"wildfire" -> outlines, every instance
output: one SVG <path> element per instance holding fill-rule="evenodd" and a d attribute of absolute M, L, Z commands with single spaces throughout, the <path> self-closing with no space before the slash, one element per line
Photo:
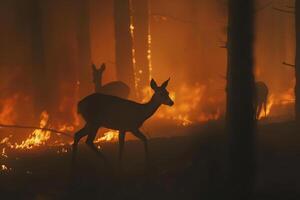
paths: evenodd
<path fill-rule="evenodd" d="M 3 123 L 9 124 L 14 122 L 15 118 L 14 112 L 14 108 L 16 104 L 18 99 L 18 95 L 15 95 L 9 98 L 1 99 L 0 100 L 0 122 Z"/>
<path fill-rule="evenodd" d="M 176 92 L 174 91 L 170 91 L 170 97 L 175 103 L 173 107 L 163 107 L 159 110 L 155 116 L 158 118 L 171 120 L 176 121 L 179 125 L 186 126 L 190 125 L 196 122 L 204 122 L 212 120 L 217 120 L 220 118 L 221 112 L 219 108 L 212 110 L 208 110 L 204 105 L 204 99 L 206 90 L 206 86 L 197 83 L 192 86 L 189 86 L 185 84 L 181 85 Z M 148 87 L 143 90 L 143 102 L 148 101 L 150 97 L 153 93 L 150 87 Z M 212 101 L 209 97 L 207 101 Z"/>
<path fill-rule="evenodd" d="M 285 107 L 294 103 L 295 100 L 294 95 L 294 90 L 293 88 L 289 88 L 287 91 L 280 94 L 274 95 L 276 94 L 272 94 L 269 96 L 266 108 L 266 116 L 268 117 L 278 115 L 281 113 L 272 112 L 273 108 L 284 107 Z M 263 119 L 265 116 L 264 110 L 263 109 L 259 116 L 259 119 Z"/>
<path fill-rule="evenodd" d="M 119 132 L 117 131 L 111 130 L 106 132 L 105 131 L 104 135 L 96 140 L 95 143 L 104 142 L 114 141 L 118 139 L 118 136 Z"/>
<path fill-rule="evenodd" d="M 259 119 L 260 120 L 264 118 L 269 116 L 270 114 L 271 109 L 274 103 L 275 99 L 274 100 L 274 95 L 270 95 L 268 99 L 266 107 L 266 112 L 263 107 L 261 111 L 259 114 L 258 120 Z"/>
<path fill-rule="evenodd" d="M 20 144 L 15 144 L 15 148 L 18 149 L 31 149 L 35 146 L 45 145 L 46 141 L 50 139 L 51 134 L 49 131 L 45 131 L 40 129 L 35 129 L 29 136 L 29 137 Z M 48 113 L 45 111 L 41 113 L 41 119 L 39 127 L 41 128 L 45 128 L 47 125 L 49 117 Z"/>
<path fill-rule="evenodd" d="M 48 139 L 49 141 L 50 137 L 50 131 L 46 131 L 39 129 L 35 129 L 29 136 L 28 138 L 23 141 L 19 144 L 18 143 L 12 144 L 10 141 L 10 140 L 12 136 L 6 137 L 1 140 L 0 144 L 4 144 L 11 148 L 18 149 L 32 149 L 33 147 L 37 147 L 45 144 Z M 45 128 L 47 125 L 49 117 L 48 113 L 45 111 L 41 113 L 41 118 L 39 127 L 41 128 Z"/>

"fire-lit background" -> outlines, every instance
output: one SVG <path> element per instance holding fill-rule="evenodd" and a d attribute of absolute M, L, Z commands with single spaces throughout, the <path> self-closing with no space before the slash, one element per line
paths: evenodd
<path fill-rule="evenodd" d="M 0 124 L 34 124 L 41 127 L 48 126 L 64 131 L 73 132 L 81 126 L 81 119 L 77 116 L 76 105 L 80 99 L 94 91 L 91 63 L 98 65 L 105 62 L 107 66 L 104 76 L 104 84 L 117 79 L 114 0 L 91 0 L 87 1 L 73 0 L 1 0 L 0 5 Z M 147 68 L 150 72 L 149 77 L 153 77 L 160 83 L 171 76 L 169 91 L 176 104 L 171 108 L 162 108 L 155 117 L 182 126 L 189 126 L 213 120 L 220 120 L 224 117 L 225 105 L 226 71 L 227 61 L 226 39 L 227 25 L 227 0 L 151 0 L 148 6 L 147 31 L 147 41 L 140 39 L 139 27 L 142 22 L 134 7 L 140 0 L 131 0 L 130 23 L 128 27 L 131 33 L 133 56 L 132 58 L 135 82 L 134 89 L 139 95 L 131 95 L 136 101 L 143 101 L 149 99 L 147 87 L 142 82 L 143 69 Z M 255 71 L 256 79 L 264 82 L 269 86 L 268 118 L 263 120 L 285 120 L 293 117 L 294 90 L 294 68 L 281 64 L 284 62 L 293 64 L 295 47 L 294 24 L 293 15 L 275 10 L 293 3 L 288 0 L 271 1 L 267 0 L 257 0 L 255 15 L 256 19 L 255 40 Z M 1 128 L 0 133 L 1 138 L 13 137 L 18 141 L 28 137 L 30 130 L 11 130 Z M 141 66 L 139 59 L 139 50 L 144 44 L 147 48 L 147 66 Z M 48 133 L 44 132 L 42 138 L 48 139 Z"/>

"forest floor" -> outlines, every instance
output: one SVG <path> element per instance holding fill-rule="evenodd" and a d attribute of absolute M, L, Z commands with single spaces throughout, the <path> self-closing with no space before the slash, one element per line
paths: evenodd
<path fill-rule="evenodd" d="M 117 160 L 118 144 L 114 142 L 101 144 L 101 149 L 110 162 L 109 166 L 100 159 L 84 144 L 79 145 L 78 161 L 76 166 L 71 167 L 71 156 L 70 149 L 64 153 L 57 153 L 59 147 L 45 147 L 32 151 L 11 151 L 5 162 L 9 169 L 0 172 L 0 199 L 123 199 L 220 199 L 226 199 L 227 192 L 226 169 L 226 149 L 227 139 L 221 122 L 213 122 L 193 129 L 188 136 L 177 136 L 166 138 L 153 138 L 149 140 L 150 158 L 150 164 L 146 167 L 144 160 L 143 144 L 137 140 L 126 141 L 122 170 L 119 169 Z M 259 125 L 257 136 L 257 146 L 256 150 L 257 170 L 255 192 L 255 200 L 279 200 L 300 199 L 300 158 L 300 133 L 296 131 L 294 124 L 290 122 Z"/>

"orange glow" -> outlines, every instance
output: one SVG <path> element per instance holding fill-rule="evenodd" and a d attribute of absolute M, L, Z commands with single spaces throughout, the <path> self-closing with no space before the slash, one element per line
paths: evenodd
<path fill-rule="evenodd" d="M 16 117 L 14 113 L 14 108 L 16 104 L 18 99 L 18 95 L 15 95 L 9 98 L 1 99 L 0 100 L 0 123 L 7 124 L 15 123 L 14 122 Z"/>
<path fill-rule="evenodd" d="M 116 141 L 118 138 L 118 136 L 119 132 L 117 131 L 111 130 L 106 132 L 105 132 L 102 137 L 101 137 L 97 139 L 96 139 L 95 143 L 104 142 Z"/>
<path fill-rule="evenodd" d="M 274 97 L 274 95 L 270 95 L 267 102 L 266 111 L 262 108 L 262 109 L 259 115 L 258 119 L 260 120 L 264 118 L 269 116 L 270 114 L 270 112 L 275 100 Z"/>
<path fill-rule="evenodd" d="M 215 111 L 211 112 L 206 112 L 204 105 L 202 105 L 204 98 L 205 98 L 206 86 L 196 83 L 195 85 L 191 86 L 184 84 L 179 87 L 177 91 L 170 91 L 170 97 L 175 103 L 173 107 L 163 107 L 158 110 L 154 117 L 176 121 L 179 125 L 186 126 L 190 125 L 197 122 L 204 122 L 212 120 L 218 120 L 221 115 L 220 109 L 216 109 Z M 146 87 L 143 91 L 144 96 L 143 101 L 144 102 L 148 101 L 153 93 L 150 87 Z"/>
<path fill-rule="evenodd" d="M 51 134 L 49 131 L 45 131 L 40 129 L 35 129 L 29 136 L 26 140 L 22 141 L 21 144 L 15 144 L 15 148 L 18 149 L 31 149 L 34 147 L 43 145 L 47 142 L 46 141 L 50 139 Z M 39 127 L 41 128 L 45 128 L 47 125 L 49 117 L 48 113 L 45 111 L 41 113 L 41 119 Z"/>

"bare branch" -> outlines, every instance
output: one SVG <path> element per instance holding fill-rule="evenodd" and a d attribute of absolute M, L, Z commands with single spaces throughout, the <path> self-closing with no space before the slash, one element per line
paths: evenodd
<path fill-rule="evenodd" d="M 60 131 L 54 129 L 46 128 L 42 128 L 33 126 L 29 126 L 15 125 L 0 124 L 0 127 L 7 128 L 11 128 L 26 129 L 36 129 L 46 131 L 48 131 L 59 134 L 60 135 L 62 135 L 68 137 L 73 138 L 70 134 Z"/>
<path fill-rule="evenodd" d="M 293 10 L 286 10 L 281 8 L 273 7 L 272 6 L 273 9 L 279 12 L 291 14 L 295 14 L 295 11 Z"/>
<path fill-rule="evenodd" d="M 269 7 L 273 4 L 273 0 L 270 1 L 261 7 L 255 10 L 255 13 L 257 13 Z"/>
<path fill-rule="evenodd" d="M 286 62 L 281 63 L 286 66 L 287 66 L 295 68 L 295 66 L 296 65 L 292 64 Z"/>
<path fill-rule="evenodd" d="M 157 13 L 155 13 L 151 15 L 152 17 L 161 19 L 161 20 L 165 21 L 169 19 L 174 21 L 178 21 L 183 23 L 198 24 L 199 22 L 192 20 L 188 20 L 179 18 L 175 16 L 168 15 Z"/>

